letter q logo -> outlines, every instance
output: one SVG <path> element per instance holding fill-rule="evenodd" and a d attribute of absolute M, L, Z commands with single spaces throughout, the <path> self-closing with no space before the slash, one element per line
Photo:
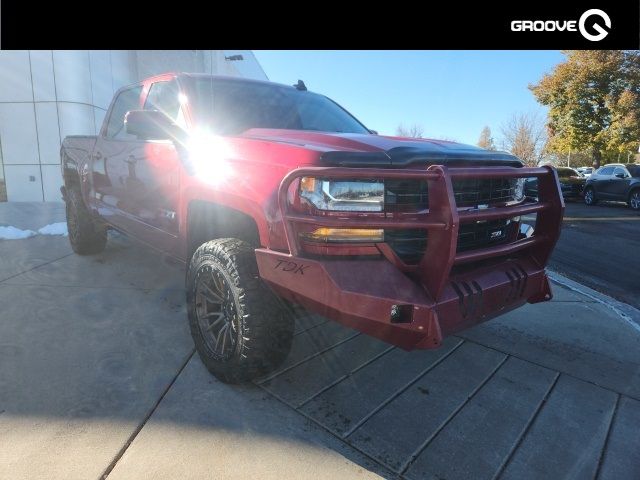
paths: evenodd
<path fill-rule="evenodd" d="M 579 20 L 579 24 L 578 24 L 580 33 L 589 41 L 599 41 L 603 39 L 608 35 L 608 31 L 603 28 L 600 24 L 596 23 L 593 25 L 593 29 L 599 33 L 595 35 L 590 34 L 585 28 L 585 23 L 588 18 L 594 15 L 601 17 L 604 21 L 606 27 L 611 28 L 611 21 L 609 16 L 603 11 L 599 9 L 589 9 L 582 14 Z"/>

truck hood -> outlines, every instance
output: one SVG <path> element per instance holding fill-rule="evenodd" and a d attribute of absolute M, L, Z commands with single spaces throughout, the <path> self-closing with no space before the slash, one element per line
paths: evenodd
<path fill-rule="evenodd" d="M 278 143 L 292 144 L 300 147 L 320 152 L 319 161 L 321 165 L 332 166 L 359 167 L 371 166 L 380 167 L 404 167 L 436 164 L 455 166 L 477 165 L 522 167 L 522 163 L 518 158 L 505 152 L 489 151 L 477 147 L 444 140 L 420 139 L 364 134 L 327 133 L 310 131 L 267 129 L 252 129 L 244 132 L 243 137 Z"/>

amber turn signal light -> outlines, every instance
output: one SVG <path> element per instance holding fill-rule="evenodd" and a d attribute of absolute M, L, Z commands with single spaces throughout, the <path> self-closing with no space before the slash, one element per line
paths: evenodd
<path fill-rule="evenodd" d="M 308 233 L 301 234 L 303 239 L 316 242 L 380 242 L 384 241 L 384 230 L 380 229 L 361 229 L 320 227 L 313 231 Z"/>

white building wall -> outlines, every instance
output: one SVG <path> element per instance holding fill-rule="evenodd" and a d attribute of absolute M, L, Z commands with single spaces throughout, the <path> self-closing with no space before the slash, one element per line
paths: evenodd
<path fill-rule="evenodd" d="M 59 151 L 62 139 L 68 135 L 96 135 L 115 91 L 121 87 L 147 77 L 169 71 L 213 73 L 262 79 L 267 78 L 251 51 L 198 51 L 194 50 L 172 51 L 50 51 L 0 51 L 0 201 L 3 196 L 3 179 L 6 186 L 6 196 L 9 201 L 61 201 L 59 188 L 62 184 Z M 243 61 L 227 61 L 224 56 L 243 55 Z"/>

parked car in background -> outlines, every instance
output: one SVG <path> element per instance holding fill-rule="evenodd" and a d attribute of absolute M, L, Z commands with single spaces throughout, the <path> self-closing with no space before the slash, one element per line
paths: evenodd
<path fill-rule="evenodd" d="M 593 172 L 593 167 L 578 167 L 576 170 L 586 178 L 589 178 L 590 176 Z"/>
<path fill-rule="evenodd" d="M 594 205 L 601 200 L 606 200 L 626 202 L 633 210 L 640 210 L 640 164 L 607 164 L 599 169 L 590 176 L 586 183 L 584 196 L 584 200 L 587 205 Z"/>
<path fill-rule="evenodd" d="M 570 199 L 578 199 L 582 197 L 583 191 L 586 181 L 586 179 L 575 169 L 567 167 L 559 167 L 556 169 L 558 175 L 563 196 L 565 200 Z M 525 183 L 525 194 L 527 197 L 536 198 L 538 197 L 538 182 L 537 178 L 528 178 Z"/>

